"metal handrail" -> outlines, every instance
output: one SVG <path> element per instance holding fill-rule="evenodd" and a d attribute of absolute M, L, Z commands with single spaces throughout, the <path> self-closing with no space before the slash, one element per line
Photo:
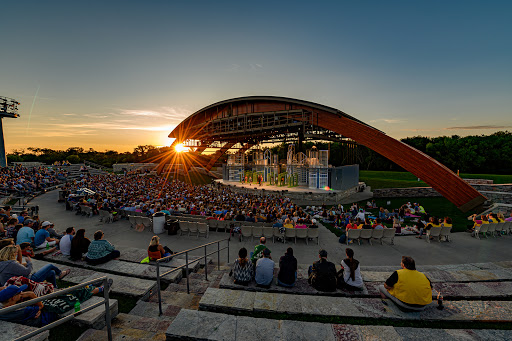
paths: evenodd
<path fill-rule="evenodd" d="M 220 251 L 227 249 L 227 258 L 229 264 L 229 246 L 230 238 L 227 238 L 205 244 L 183 251 L 156 260 L 157 274 L 157 287 L 159 310 L 160 317 L 163 313 L 162 309 L 161 286 L 161 278 L 169 274 L 182 269 L 185 268 L 185 275 L 187 282 L 187 294 L 190 294 L 189 279 L 188 273 L 189 269 L 188 270 L 189 261 L 188 256 L 189 252 L 202 248 L 204 248 L 204 255 L 199 258 L 194 259 L 193 263 L 194 262 L 204 259 L 205 269 L 205 279 L 208 280 L 207 273 L 207 257 L 216 253 L 217 253 L 218 263 L 218 268 L 220 271 Z M 185 254 L 185 264 L 160 274 L 160 262 L 166 261 L 183 254 Z M 208 254 L 206 250 L 207 246 L 214 245 L 212 244 L 217 244 L 217 250 L 209 253 Z M 227 246 L 220 249 L 220 243 L 227 240 Z"/>
<path fill-rule="evenodd" d="M 109 286 L 107 277 L 103 276 L 59 291 L 20 303 L 4 308 L 0 309 L 0 315 L 2 315 L 42 301 L 60 296 L 89 285 L 102 281 L 104 288 L 104 300 L 59 319 L 51 323 L 16 339 L 13 341 L 19 341 L 26 340 L 45 331 L 53 328 L 75 318 L 76 316 L 86 312 L 99 306 L 104 302 L 105 308 L 105 316 L 107 328 L 108 340 L 112 341 L 111 320 L 109 302 Z"/>

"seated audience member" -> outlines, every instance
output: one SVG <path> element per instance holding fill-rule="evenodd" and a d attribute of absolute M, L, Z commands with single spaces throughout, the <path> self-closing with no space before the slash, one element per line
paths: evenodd
<path fill-rule="evenodd" d="M 151 240 L 148 249 L 148 254 L 149 258 L 153 261 L 158 259 L 172 255 L 174 253 L 167 246 L 163 246 L 159 244 L 160 238 L 156 235 L 151 238 Z"/>
<path fill-rule="evenodd" d="M 441 222 L 441 226 L 446 227 L 452 227 L 452 219 L 449 217 L 445 217 L 442 223 Z"/>
<path fill-rule="evenodd" d="M 362 227 L 362 229 L 372 229 L 372 225 L 369 218 L 365 218 L 364 223 Z"/>
<path fill-rule="evenodd" d="M 293 255 L 293 248 L 289 247 L 284 255 L 280 258 L 279 262 L 278 285 L 285 287 L 293 287 L 295 283 L 297 276 L 297 259 Z"/>
<path fill-rule="evenodd" d="M 21 257 L 21 250 L 19 246 L 11 245 L 3 248 L 0 252 L 0 285 L 4 285 L 11 277 L 15 277 L 22 276 L 30 279 L 36 282 L 42 282 L 46 280 L 56 287 L 56 276 L 59 276 L 60 280 L 70 273 L 70 270 L 61 271 L 61 270 L 52 264 L 48 264 L 44 266 L 39 270 L 31 275 L 33 267 L 30 256 L 26 256 L 27 261 L 26 265 L 22 264 Z"/>
<path fill-rule="evenodd" d="M 401 310 L 418 311 L 424 310 L 426 306 L 432 302 L 432 288 L 430 280 L 422 273 L 416 270 L 415 261 L 410 257 L 403 255 L 401 265 L 402 269 L 396 271 L 388 278 L 384 284 L 379 286 L 379 290 L 382 298 L 390 298 Z"/>
<path fill-rule="evenodd" d="M 384 227 L 380 218 L 378 218 L 374 221 L 376 222 L 372 225 L 372 228 L 377 230 L 380 229 L 384 229 Z"/>
<path fill-rule="evenodd" d="M 9 313 L 0 315 L 0 320 L 18 323 L 35 327 L 40 327 L 43 325 L 42 320 L 42 310 L 44 306 L 42 302 L 39 302 L 33 305 L 18 309 Z M 32 292 L 23 292 L 29 286 L 23 285 L 19 287 L 15 285 L 12 285 L 7 287 L 2 287 L 0 293 L 0 303 L 2 308 L 12 306 L 23 301 L 24 300 L 36 298 L 35 294 Z"/>
<path fill-rule="evenodd" d="M 327 251 L 321 249 L 319 252 L 319 260 L 314 263 L 309 268 L 308 273 L 309 277 L 308 280 L 309 284 L 313 286 L 316 290 L 328 292 L 336 291 L 336 269 L 335 265 L 327 260 Z"/>
<path fill-rule="evenodd" d="M 54 224 L 48 221 L 44 221 L 42 224 L 43 227 L 45 224 L 49 224 L 48 232 L 49 232 L 51 238 L 60 239 L 64 236 L 60 234 L 54 229 Z"/>
<path fill-rule="evenodd" d="M 506 218 L 505 217 L 505 221 L 510 222 L 512 221 L 512 211 L 510 214 L 510 217 Z"/>
<path fill-rule="evenodd" d="M 70 255 L 73 260 L 81 260 L 83 256 L 84 253 L 85 255 L 88 251 L 89 246 L 91 242 L 88 238 L 85 237 L 85 229 L 79 229 L 76 233 L 76 235 L 72 238 L 71 243 Z"/>
<path fill-rule="evenodd" d="M 360 271 L 359 261 L 358 261 L 353 258 L 354 254 L 353 250 L 349 248 L 346 248 L 346 256 L 347 258 L 341 261 L 341 269 L 337 275 L 337 283 L 339 288 L 354 291 L 358 291 L 363 290 L 363 280 Z"/>
<path fill-rule="evenodd" d="M 69 227 L 66 229 L 66 233 L 61 239 L 59 245 L 60 250 L 63 255 L 70 256 L 71 254 L 71 245 L 74 234 L 75 236 L 75 231 L 74 227 Z"/>
<path fill-rule="evenodd" d="M 265 237 L 261 237 L 260 240 L 260 244 L 255 246 L 254 251 L 251 257 L 251 261 L 254 263 L 255 262 L 260 258 L 262 257 L 262 251 L 265 249 L 267 249 L 266 243 L 266 239 Z"/>
<path fill-rule="evenodd" d="M 51 247 L 56 245 L 59 243 L 59 239 L 51 238 L 49 233 L 48 230 L 51 225 L 52 224 L 46 221 L 42 224 L 41 230 L 40 228 L 35 234 L 35 236 L 34 243 L 36 248 L 41 249 L 47 247 Z"/>
<path fill-rule="evenodd" d="M 23 227 L 19 229 L 18 234 L 17 232 L 16 244 L 18 245 L 24 242 L 28 242 L 33 244 L 34 242 L 35 233 L 33 229 L 32 230 L 33 221 L 29 219 L 25 219 L 23 223 Z"/>
<path fill-rule="evenodd" d="M 85 260 L 92 265 L 96 265 L 100 264 L 105 263 L 113 259 L 120 257 L 120 252 L 114 248 L 112 244 L 103 238 L 104 234 L 100 229 L 94 233 L 94 240 L 90 243 Z"/>
<path fill-rule="evenodd" d="M 23 243 L 19 245 L 19 246 L 22 252 L 22 256 L 26 257 L 27 256 L 37 259 L 43 259 L 43 256 L 50 254 L 56 250 L 56 247 L 46 250 L 37 254 L 35 254 L 32 247 L 30 243 Z"/>
<path fill-rule="evenodd" d="M 269 289 L 273 279 L 274 267 L 275 262 L 270 257 L 271 253 L 269 249 L 266 248 L 262 250 L 263 258 L 258 259 L 256 263 L 255 279 L 257 286 Z"/>
<path fill-rule="evenodd" d="M 23 225 L 18 224 L 17 218 L 9 218 L 6 224 L 5 230 L 6 232 L 6 238 L 12 238 L 16 244 L 17 235 L 19 230 L 22 226 Z"/>
<path fill-rule="evenodd" d="M 232 275 L 234 279 L 234 283 L 237 284 L 247 286 L 251 281 L 254 276 L 254 267 L 253 262 L 249 261 L 247 257 L 248 253 L 246 248 L 241 248 L 238 254 L 238 258 L 234 262 L 232 271 L 230 272 L 230 276 Z"/>

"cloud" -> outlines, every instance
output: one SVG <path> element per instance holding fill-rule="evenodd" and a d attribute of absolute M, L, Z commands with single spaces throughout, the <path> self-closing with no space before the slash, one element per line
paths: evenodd
<path fill-rule="evenodd" d="M 381 122 L 387 123 L 390 124 L 402 123 L 406 121 L 403 119 L 384 118 L 379 118 L 381 119 L 377 119 L 369 121 L 370 123 Z"/>
<path fill-rule="evenodd" d="M 474 125 L 472 126 L 466 126 L 450 127 L 444 128 L 447 130 L 472 130 L 491 129 L 505 129 L 512 128 L 512 126 L 496 125 Z"/>

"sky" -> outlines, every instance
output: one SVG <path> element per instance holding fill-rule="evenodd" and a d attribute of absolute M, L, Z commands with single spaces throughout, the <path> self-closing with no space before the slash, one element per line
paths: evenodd
<path fill-rule="evenodd" d="M 169 145 L 168 133 L 182 120 L 199 109 L 216 102 L 237 97 L 257 95 L 281 96 L 302 99 L 337 108 L 385 132 L 392 137 L 490 134 L 500 130 L 512 130 L 512 1 L 408 1 L 183 1 L 6 1 L 2 2 L 0 70 L 0 95 L 20 100 L 20 118 L 3 120 L 7 152 L 32 147 L 60 149 L 79 147 L 106 150 L 131 151 L 138 145 Z"/>

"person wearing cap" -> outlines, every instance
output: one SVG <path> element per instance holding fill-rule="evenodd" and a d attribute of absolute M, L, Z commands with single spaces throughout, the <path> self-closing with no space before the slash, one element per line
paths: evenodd
<path fill-rule="evenodd" d="M 34 240 L 35 234 L 34 230 L 32 229 L 33 221 L 29 219 L 25 219 L 23 223 L 24 226 L 18 231 L 16 239 L 16 244 L 18 245 L 24 242 L 28 242 L 32 244 L 34 244 Z"/>
<path fill-rule="evenodd" d="M 37 303 L 5 314 L 0 315 L 0 320 L 4 321 L 13 322 L 36 327 L 41 327 L 42 325 L 41 313 L 44 306 L 42 302 Z M 28 287 L 26 284 L 21 286 L 12 285 L 7 287 L 0 287 L 0 302 L 1 308 L 5 308 L 12 306 L 25 300 L 36 298 L 36 296 L 32 291 L 24 292 Z"/>
<path fill-rule="evenodd" d="M 384 284 L 379 286 L 379 289 L 382 299 L 390 298 L 401 310 L 410 311 L 420 311 L 424 310 L 426 306 L 432 302 L 432 286 L 430 281 L 426 275 L 416 270 L 414 258 L 403 255 L 401 263 L 401 270 L 396 271 L 388 278 Z"/>
<path fill-rule="evenodd" d="M 319 260 L 314 263 L 309 268 L 308 272 L 309 276 L 308 281 L 314 288 L 320 291 L 331 292 L 336 291 L 336 274 L 337 274 L 335 265 L 327 260 L 327 251 L 322 249 L 319 252 Z"/>
<path fill-rule="evenodd" d="M 273 279 L 274 267 L 275 262 L 270 258 L 271 253 L 269 249 L 265 248 L 262 252 L 263 258 L 258 259 L 256 263 L 256 268 L 255 279 L 257 286 L 269 289 Z"/>
<path fill-rule="evenodd" d="M 35 234 L 35 236 L 34 243 L 36 248 L 40 249 L 45 248 L 48 244 L 48 246 L 52 247 L 58 244 L 60 240 L 53 238 L 51 238 L 49 233 L 48 230 L 52 224 L 52 223 L 48 221 L 44 221 L 42 225 L 42 228 L 38 230 Z"/>

